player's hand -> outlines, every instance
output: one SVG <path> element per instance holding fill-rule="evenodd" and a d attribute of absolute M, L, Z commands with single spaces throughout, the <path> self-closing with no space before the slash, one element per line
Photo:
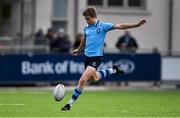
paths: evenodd
<path fill-rule="evenodd" d="M 139 27 L 147 23 L 148 22 L 144 19 L 142 20 L 138 23 L 138 25 Z"/>
<path fill-rule="evenodd" d="M 79 54 L 79 50 L 77 49 L 76 49 L 72 51 L 73 55 L 75 55 L 75 56 Z"/>

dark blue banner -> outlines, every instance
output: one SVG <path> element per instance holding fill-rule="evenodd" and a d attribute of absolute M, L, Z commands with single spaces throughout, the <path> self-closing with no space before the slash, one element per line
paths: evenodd
<path fill-rule="evenodd" d="M 0 82 L 37 82 L 35 81 L 42 82 L 52 82 L 70 80 L 79 80 L 80 77 L 84 70 L 84 66 L 83 59 L 84 61 L 84 56 L 75 56 L 63 54 L 38 54 L 32 55 L 24 54 L 16 55 L 12 54 L 14 55 L 1 55 L 0 58 Z M 127 71 L 127 74 L 123 75 L 114 75 L 110 76 L 105 80 L 112 81 L 110 80 L 117 81 L 156 81 L 160 80 L 161 58 L 159 54 L 105 54 L 104 56 L 104 60 L 99 69 L 110 67 L 115 63 L 121 65 L 122 68 Z"/>

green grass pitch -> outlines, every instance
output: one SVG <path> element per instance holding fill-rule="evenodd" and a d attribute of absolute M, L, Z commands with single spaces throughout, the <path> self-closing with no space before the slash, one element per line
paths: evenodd
<path fill-rule="evenodd" d="M 0 117 L 180 117 L 180 91 L 164 91 L 136 90 L 123 90 L 101 91 L 86 91 L 80 96 L 78 100 L 74 105 L 71 111 L 65 112 L 61 112 L 60 109 L 71 97 L 71 92 L 66 92 L 66 96 L 62 101 L 58 102 L 54 101 L 52 91 L 48 90 L 28 89 L 8 89 L 0 88 Z"/>

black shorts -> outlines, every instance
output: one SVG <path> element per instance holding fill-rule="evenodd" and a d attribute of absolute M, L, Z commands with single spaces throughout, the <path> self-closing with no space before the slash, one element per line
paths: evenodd
<path fill-rule="evenodd" d="M 85 56 L 85 60 L 84 65 L 86 70 L 87 66 L 89 66 L 94 67 L 97 71 L 97 69 L 100 65 L 103 59 L 103 57 L 101 56 L 89 57 Z"/>

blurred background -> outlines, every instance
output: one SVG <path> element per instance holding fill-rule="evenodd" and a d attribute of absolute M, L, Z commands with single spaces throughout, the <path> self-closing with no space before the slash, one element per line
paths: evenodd
<path fill-rule="evenodd" d="M 97 83 L 89 82 L 89 84 L 94 85 L 118 86 L 139 87 L 144 86 L 145 88 L 150 87 L 164 88 L 162 87 L 179 88 L 180 86 L 180 42 L 179 37 L 180 25 L 179 23 L 180 19 L 179 8 L 180 4 L 180 0 L 1 0 L 0 3 L 0 86 L 50 86 L 59 83 L 63 83 L 68 86 L 75 85 L 84 69 L 82 55 L 75 57 L 71 55 L 71 50 L 79 46 L 79 40 L 83 35 L 83 27 L 87 25 L 81 13 L 89 6 L 96 6 L 99 19 L 105 22 L 117 23 L 132 22 L 137 22 L 141 19 L 147 19 L 147 24 L 140 28 L 133 29 L 126 31 L 120 30 L 112 31 L 107 34 L 104 51 L 105 53 L 103 62 L 100 68 L 110 67 L 114 63 L 122 64 L 120 65 L 129 72 L 127 75 L 111 76 L 105 80 Z"/>

